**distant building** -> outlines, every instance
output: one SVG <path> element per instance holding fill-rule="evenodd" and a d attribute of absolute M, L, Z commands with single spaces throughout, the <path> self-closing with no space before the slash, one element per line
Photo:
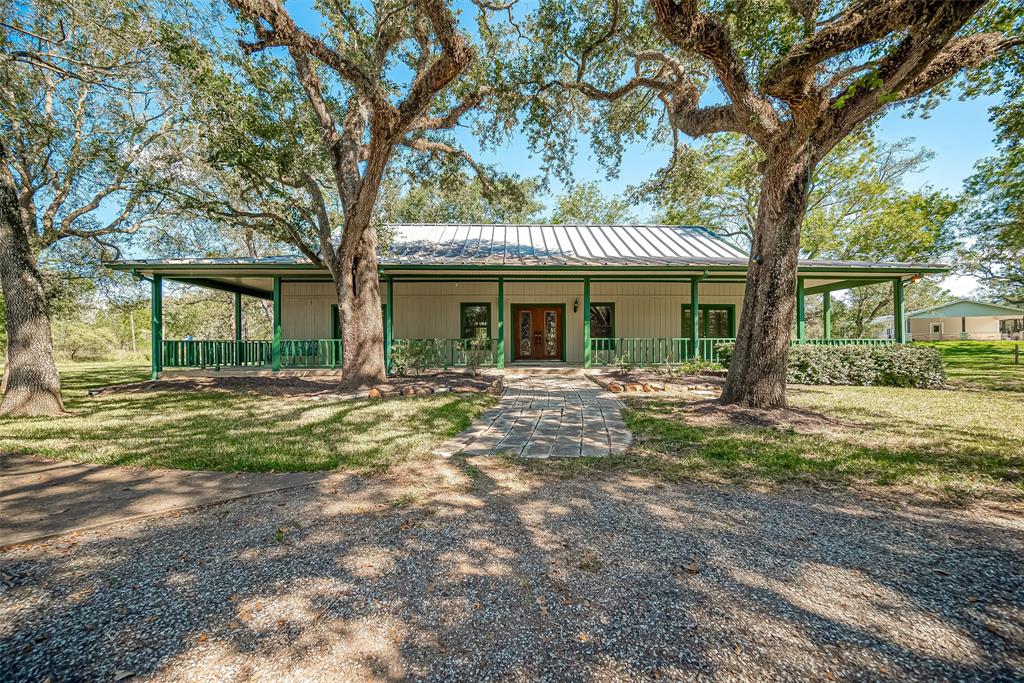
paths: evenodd
<path fill-rule="evenodd" d="M 910 313 L 906 316 L 906 331 L 909 338 L 916 341 L 929 340 L 1021 340 L 1024 336 L 1024 310 L 1012 307 L 962 299 L 953 302 Z M 893 316 L 883 316 L 873 321 L 885 325 L 880 337 L 893 338 Z"/>

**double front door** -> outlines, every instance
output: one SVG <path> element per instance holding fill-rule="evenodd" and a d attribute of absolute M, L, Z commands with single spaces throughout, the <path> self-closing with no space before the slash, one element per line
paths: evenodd
<path fill-rule="evenodd" d="M 515 323 L 515 336 L 514 359 L 542 361 L 563 360 L 564 319 L 564 307 L 560 305 L 512 305 L 512 312 Z"/>

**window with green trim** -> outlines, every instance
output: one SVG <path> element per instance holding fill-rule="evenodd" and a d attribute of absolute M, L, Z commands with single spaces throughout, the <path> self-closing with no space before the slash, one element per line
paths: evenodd
<path fill-rule="evenodd" d="M 590 308 L 590 334 L 591 338 L 615 338 L 615 314 L 614 303 L 591 303 Z"/>
<path fill-rule="evenodd" d="M 474 338 L 489 338 L 491 334 L 491 306 L 489 302 L 481 303 L 460 303 L 460 324 L 461 338 L 465 339 Z"/>
<path fill-rule="evenodd" d="M 698 335 L 702 338 L 730 338 L 735 337 L 735 305 L 729 304 L 698 304 Z M 691 308 L 689 304 L 682 304 L 682 337 L 689 337 L 691 328 Z"/>

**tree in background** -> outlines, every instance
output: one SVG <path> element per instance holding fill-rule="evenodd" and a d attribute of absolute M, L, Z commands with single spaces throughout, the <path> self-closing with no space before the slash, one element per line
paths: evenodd
<path fill-rule="evenodd" d="M 979 161 L 973 174 L 965 184 L 971 201 L 964 210 L 964 236 L 967 242 L 961 253 L 962 269 L 978 278 L 989 298 L 1012 305 L 1024 306 L 1024 56 L 1017 55 L 1009 68 L 1012 72 L 1003 102 L 991 110 L 999 154 Z"/>
<path fill-rule="evenodd" d="M 380 213 L 382 220 L 391 223 L 443 223 L 498 224 L 535 222 L 545 206 L 538 200 L 540 184 L 537 180 L 507 177 L 491 181 L 492 191 L 477 177 L 472 177 L 459 170 L 438 175 L 411 173 L 401 182 L 395 178 L 386 183 L 381 202 Z"/>
<path fill-rule="evenodd" d="M 347 2 L 320 5 L 328 30 L 317 36 L 299 27 L 278 0 L 227 0 L 251 27 L 254 38 L 239 41 L 247 56 L 280 47 L 285 50 L 294 70 L 270 72 L 271 81 L 294 73 L 306 100 L 310 124 L 317 128 L 323 164 L 310 167 L 316 172 L 326 168 L 340 212 L 340 222 L 323 213 L 315 216 L 315 249 L 302 249 L 308 258 L 327 267 L 336 286 L 344 342 L 343 381 L 352 386 L 379 383 L 385 375 L 377 261 L 378 241 L 375 220 L 381 187 L 394 157 L 403 151 L 448 159 L 469 165 L 486 185 L 487 173 L 446 134 L 498 94 L 489 83 L 501 80 L 493 71 L 490 56 L 498 40 L 487 20 L 493 8 L 482 2 L 474 37 L 460 28 L 449 4 L 438 0 L 376 2 L 369 6 Z M 317 176 L 289 178 L 313 194 L 322 190 Z M 335 224 L 343 227 L 335 245 Z"/>
<path fill-rule="evenodd" d="M 573 184 L 555 199 L 549 222 L 557 224 L 565 224 L 620 225 L 632 222 L 636 219 L 628 200 L 614 195 L 609 196 L 601 190 L 598 183 L 592 181 Z"/>
<path fill-rule="evenodd" d="M 537 97 L 527 114 L 534 127 L 583 121 L 603 149 L 620 147 L 625 140 L 650 135 L 651 127 L 661 125 L 654 137 L 704 137 L 719 133 L 736 133 L 752 140 L 764 156 L 759 168 L 762 176 L 743 306 L 735 352 L 721 400 L 761 407 L 785 407 L 785 382 L 790 332 L 795 315 L 796 270 L 802 226 L 815 170 L 831 150 L 896 103 L 920 99 L 961 73 L 1010 56 L 1023 41 L 1022 18 L 1015 2 L 933 2 L 914 0 L 852 1 L 823 4 L 814 0 L 780 3 L 719 3 L 694 0 L 637 2 L 584 3 L 543 0 L 530 23 L 536 30 L 522 76 L 537 85 Z M 710 103 L 702 96 L 713 81 L 724 102 Z M 571 135 L 556 129 L 556 140 L 571 143 Z M 573 158 L 563 152 L 545 158 Z"/>
<path fill-rule="evenodd" d="M 85 240 L 111 257 L 117 254 L 118 244 L 154 219 L 160 196 L 154 187 L 158 167 L 164 162 L 161 139 L 179 123 L 179 103 L 166 97 L 162 59 L 153 39 L 160 21 L 132 3 L 83 1 L 72 4 L 39 0 L 29 3 L 3 2 L 4 25 L 0 38 L 0 271 L 7 310 L 8 348 L 0 415 L 59 415 L 63 410 L 39 258 L 64 240 Z"/>

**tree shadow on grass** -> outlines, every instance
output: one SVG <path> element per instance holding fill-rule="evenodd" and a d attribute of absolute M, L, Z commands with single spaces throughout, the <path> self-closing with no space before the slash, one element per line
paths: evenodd
<path fill-rule="evenodd" d="M 350 478 L 333 493 L 321 488 L 270 496 L 175 518 L 165 518 L 4 556 L 4 573 L 13 578 L 2 598 L 6 618 L 0 628 L 0 679 L 13 680 L 109 679 L 117 669 L 169 681 L 200 672 L 240 679 L 372 679 L 382 680 L 476 678 L 820 678 L 826 670 L 834 679 L 1013 679 L 1022 641 L 1013 617 L 1023 600 L 1020 571 L 1024 558 L 1018 518 L 976 516 L 928 508 L 900 508 L 846 494 L 773 495 L 734 489 L 659 485 L 651 480 L 617 475 L 557 480 L 538 478 L 493 460 L 452 460 L 423 466 L 412 483 Z"/>

